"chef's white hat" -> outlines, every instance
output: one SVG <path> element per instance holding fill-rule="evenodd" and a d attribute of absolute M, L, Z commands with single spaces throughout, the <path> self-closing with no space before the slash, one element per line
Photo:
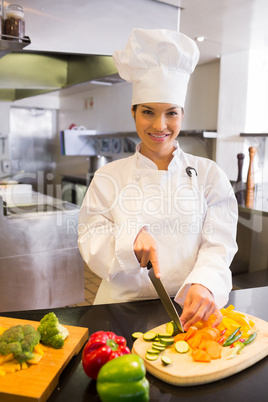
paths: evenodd
<path fill-rule="evenodd" d="M 123 79 L 133 84 L 132 95 L 132 105 L 136 104 L 156 102 L 163 103 L 171 103 L 184 107 L 185 100 L 189 78 L 195 67 L 199 58 L 199 51 L 195 42 L 184 34 L 174 31 L 159 29 L 148 30 L 136 28 L 132 30 L 130 37 L 124 50 L 118 50 L 114 52 L 113 59 L 120 75 Z"/>

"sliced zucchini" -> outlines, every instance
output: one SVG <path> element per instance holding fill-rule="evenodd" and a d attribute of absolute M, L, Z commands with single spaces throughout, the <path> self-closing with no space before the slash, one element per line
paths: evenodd
<path fill-rule="evenodd" d="M 158 359 L 158 354 L 152 354 L 146 353 L 145 358 L 150 361 L 154 361 Z"/>
<path fill-rule="evenodd" d="M 158 333 L 158 335 L 159 339 L 164 338 L 169 338 L 173 336 L 169 333 L 167 332 L 163 332 L 165 333 Z"/>
<path fill-rule="evenodd" d="M 172 336 L 174 336 L 181 332 L 178 327 L 176 323 L 173 321 L 166 323 L 166 332 L 168 333 Z"/>
<path fill-rule="evenodd" d="M 161 360 L 163 364 L 164 365 L 166 366 L 172 363 L 172 359 L 169 357 L 165 355 L 164 354 L 161 358 Z"/>
<path fill-rule="evenodd" d="M 152 349 L 159 352 L 159 353 L 164 351 L 166 348 L 163 344 L 163 347 L 156 346 L 152 345 Z"/>
<path fill-rule="evenodd" d="M 134 341 L 140 337 L 144 335 L 143 334 L 142 332 L 135 332 L 132 334 L 132 338 Z"/>
<path fill-rule="evenodd" d="M 175 350 L 179 353 L 187 353 L 189 350 L 189 345 L 186 341 L 180 340 L 175 343 Z"/>
<path fill-rule="evenodd" d="M 147 332 L 143 334 L 143 339 L 146 341 L 152 341 L 156 338 L 157 334 L 155 332 L 151 331 L 147 331 Z"/>
<path fill-rule="evenodd" d="M 166 345 L 164 346 L 168 346 L 173 345 L 174 341 L 174 338 L 173 337 L 170 337 L 166 338 L 160 338 L 160 343 Z"/>
<path fill-rule="evenodd" d="M 152 344 L 152 346 L 159 347 L 160 348 L 164 348 L 165 349 L 166 348 L 165 345 L 159 342 L 154 341 Z"/>
<path fill-rule="evenodd" d="M 150 348 L 152 349 L 147 349 L 147 352 L 145 353 L 150 354 L 154 354 L 159 355 L 160 351 L 155 349 L 154 349 Z"/>

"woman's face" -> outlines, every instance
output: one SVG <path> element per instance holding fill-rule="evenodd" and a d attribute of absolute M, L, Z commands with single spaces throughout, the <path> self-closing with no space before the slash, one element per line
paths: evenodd
<path fill-rule="evenodd" d="M 141 149 L 142 154 L 150 158 L 155 154 L 161 157 L 166 157 L 172 154 L 174 150 L 173 142 L 180 132 L 183 115 L 183 111 L 181 107 L 173 104 L 163 103 L 147 103 L 137 105 L 137 109 L 134 111 L 132 107 L 132 114 L 135 120 L 137 132 L 142 142 Z"/>

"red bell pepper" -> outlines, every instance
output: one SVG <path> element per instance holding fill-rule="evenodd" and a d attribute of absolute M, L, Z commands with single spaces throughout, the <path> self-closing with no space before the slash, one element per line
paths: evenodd
<path fill-rule="evenodd" d="M 126 354 L 130 354 L 130 350 L 126 345 L 126 340 L 123 336 L 118 336 L 112 332 L 98 331 L 91 335 L 83 350 L 82 357 L 82 363 L 85 373 L 91 378 L 96 380 L 98 375 L 99 371 L 104 364 L 110 360 Z"/>

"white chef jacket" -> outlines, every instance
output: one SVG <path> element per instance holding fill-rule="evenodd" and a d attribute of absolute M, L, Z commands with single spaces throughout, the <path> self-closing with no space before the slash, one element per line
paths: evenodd
<path fill-rule="evenodd" d="M 189 287 L 194 283 L 201 284 L 211 291 L 219 308 L 227 303 L 232 284 L 229 266 L 237 249 L 236 239 L 237 213 L 237 203 L 230 183 L 224 172 L 211 160 L 184 153 L 180 148 L 177 141 L 174 141 L 175 150 L 167 171 L 158 169 L 155 163 L 140 153 L 138 144 L 135 154 L 127 158 L 111 162 L 97 170 L 87 192 L 80 211 L 78 235 L 78 244 L 81 255 L 90 269 L 102 279 L 94 304 L 122 302 L 154 298 L 158 297 L 148 275 L 147 268 L 142 270 L 133 250 L 134 241 L 140 229 L 145 226 L 150 234 L 157 241 L 161 275 L 161 279 L 171 297 L 182 306 Z M 192 177 L 187 174 L 186 167 L 191 167 Z"/>

